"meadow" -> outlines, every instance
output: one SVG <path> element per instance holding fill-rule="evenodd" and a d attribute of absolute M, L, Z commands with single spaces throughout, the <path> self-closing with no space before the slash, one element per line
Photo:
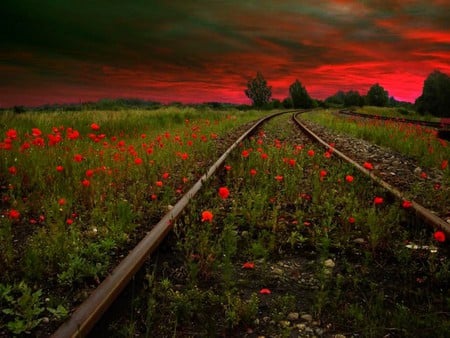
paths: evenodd
<path fill-rule="evenodd" d="M 388 334 L 406 336 L 417 332 L 439 336 L 448 331 L 450 263 L 445 235 L 437 229 L 427 229 L 411 214 L 406 201 L 396 201 L 382 189 L 348 165 L 336 160 L 330 152 L 299 138 L 297 132 L 288 126 L 288 114 L 267 125 L 232 153 L 216 178 L 209 181 L 174 226 L 174 230 L 167 240 L 168 254 L 149 264 L 142 292 L 124 309 L 132 316 L 109 325 L 110 336 L 158 333 L 171 336 L 263 333 L 269 335 L 342 333 L 378 337 Z M 1 333 L 23 334 L 66 319 L 72 306 L 82 301 L 89 290 L 96 286 L 126 252 L 176 201 L 204 172 L 226 143 L 232 130 L 267 113 L 256 111 L 221 111 L 166 107 L 158 110 L 22 114 L 4 113 L 0 118 L 2 128 L 0 185 L 2 202 L 0 232 L 2 277 L 0 281 Z M 430 163 L 448 177 L 449 167 L 443 166 L 448 148 L 436 143 Z M 397 133 L 380 127 L 391 136 L 380 138 L 400 143 L 416 143 L 416 137 L 407 138 L 400 128 Z M 310 118 L 319 118 L 321 113 L 313 112 Z M 343 121 L 342 128 L 353 123 Z"/>

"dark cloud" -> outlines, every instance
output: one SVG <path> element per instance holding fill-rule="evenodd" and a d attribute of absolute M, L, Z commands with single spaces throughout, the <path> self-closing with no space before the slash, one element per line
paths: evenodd
<path fill-rule="evenodd" d="M 357 89 L 363 94 L 373 83 L 378 82 L 399 99 L 413 100 L 420 94 L 425 77 L 435 69 L 450 73 L 450 3 L 445 0 L 414 1 L 410 0 L 384 1 L 331 0 L 317 1 L 221 0 L 207 1 L 139 1 L 95 0 L 82 2 L 71 0 L 4 0 L 0 6 L 2 17 L 0 24 L 0 106 L 19 104 L 40 104 L 48 102 L 123 96 L 135 96 L 164 101 L 180 100 L 187 102 L 218 101 L 248 102 L 244 92 L 246 81 L 258 71 L 262 72 L 273 87 L 276 96 L 284 99 L 291 84 L 297 77 L 314 97 L 323 98 L 339 90 Z"/>

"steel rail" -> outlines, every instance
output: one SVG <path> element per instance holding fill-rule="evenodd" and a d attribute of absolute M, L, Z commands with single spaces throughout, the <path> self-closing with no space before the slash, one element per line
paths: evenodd
<path fill-rule="evenodd" d="M 392 195 L 401 200 L 405 200 L 406 199 L 402 193 L 397 189 L 374 174 L 335 148 L 331 146 L 323 140 L 316 134 L 299 121 L 297 117 L 298 114 L 293 114 L 293 119 L 297 125 L 315 141 L 323 145 L 327 149 L 331 149 L 333 154 L 337 155 L 340 158 L 356 167 L 359 171 L 368 176 L 384 188 L 389 191 Z M 412 204 L 411 208 L 415 211 L 416 215 L 422 219 L 426 223 L 434 228 L 438 228 L 445 232 L 446 236 L 450 236 L 450 225 L 444 220 L 434 214 L 428 209 L 416 202 L 412 201 Z"/>
<path fill-rule="evenodd" d="M 175 221 L 180 215 L 189 202 L 201 188 L 204 182 L 210 178 L 224 162 L 231 151 L 235 148 L 257 128 L 263 123 L 272 118 L 279 115 L 294 112 L 292 111 L 284 111 L 271 114 L 262 118 L 257 121 L 234 142 L 207 171 L 174 206 L 147 234 L 91 294 L 82 304 L 78 306 L 69 319 L 64 323 L 50 337 L 57 338 L 80 337 L 85 337 L 141 267 L 152 252 L 156 249 L 172 228 Z"/>
<path fill-rule="evenodd" d="M 336 112 L 336 113 L 346 115 L 353 116 L 370 119 L 383 120 L 396 122 L 403 123 L 408 123 L 418 125 L 426 126 L 438 129 L 438 128 L 442 127 L 442 123 L 438 122 L 426 121 L 410 119 L 399 118 L 383 116 L 358 113 L 354 111 L 345 110 L 341 110 Z"/>

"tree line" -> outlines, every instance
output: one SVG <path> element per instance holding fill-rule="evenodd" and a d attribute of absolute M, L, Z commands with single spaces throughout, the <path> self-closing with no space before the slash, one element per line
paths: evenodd
<path fill-rule="evenodd" d="M 335 94 L 327 98 L 323 101 L 312 99 L 305 88 L 297 78 L 289 87 L 289 91 L 288 95 L 284 100 L 272 99 L 272 87 L 267 84 L 267 82 L 261 72 L 257 72 L 256 77 L 249 80 L 245 92 L 246 96 L 251 100 L 254 107 L 259 108 L 312 108 L 320 106 L 323 107 L 348 107 L 369 105 L 383 107 L 399 107 L 417 110 L 421 114 L 429 114 L 440 117 L 445 116 L 450 116 L 450 77 L 447 75 L 436 70 L 429 75 L 424 82 L 422 95 L 416 99 L 415 103 L 403 102 L 397 101 L 393 96 L 389 97 L 389 93 L 381 86 L 377 83 L 371 86 L 366 95 L 361 95 L 357 90 L 343 91 L 339 91 Z M 402 110 L 407 113 L 406 109 Z"/>

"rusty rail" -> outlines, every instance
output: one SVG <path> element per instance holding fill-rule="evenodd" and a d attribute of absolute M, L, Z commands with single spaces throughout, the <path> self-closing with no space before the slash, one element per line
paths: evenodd
<path fill-rule="evenodd" d="M 389 191 L 392 195 L 401 200 L 406 199 L 400 191 L 371 172 L 338 150 L 328 144 L 298 120 L 297 115 L 299 114 L 294 114 L 293 119 L 297 125 L 315 141 L 321 144 L 328 149 L 332 149 L 332 153 L 356 167 L 359 171 L 368 176 L 384 188 Z M 446 236 L 450 236 L 450 225 L 442 219 L 434 214 L 428 209 L 417 203 L 412 200 L 412 208 L 420 219 L 421 219 L 426 223 L 434 228 L 438 228 L 445 232 Z"/>
<path fill-rule="evenodd" d="M 235 148 L 257 128 L 263 123 L 272 118 L 281 114 L 289 113 L 294 111 L 285 111 L 268 115 L 260 119 L 237 139 L 219 158 L 209 169 L 174 206 L 147 234 L 92 293 L 75 311 L 67 322 L 63 323 L 51 337 L 56 338 L 81 337 L 86 336 L 96 323 L 110 306 L 132 278 L 142 266 L 151 253 L 156 249 L 172 228 L 174 222 L 180 215 L 189 202 L 201 188 L 204 182 L 210 178 L 224 162 L 231 151 Z"/>

